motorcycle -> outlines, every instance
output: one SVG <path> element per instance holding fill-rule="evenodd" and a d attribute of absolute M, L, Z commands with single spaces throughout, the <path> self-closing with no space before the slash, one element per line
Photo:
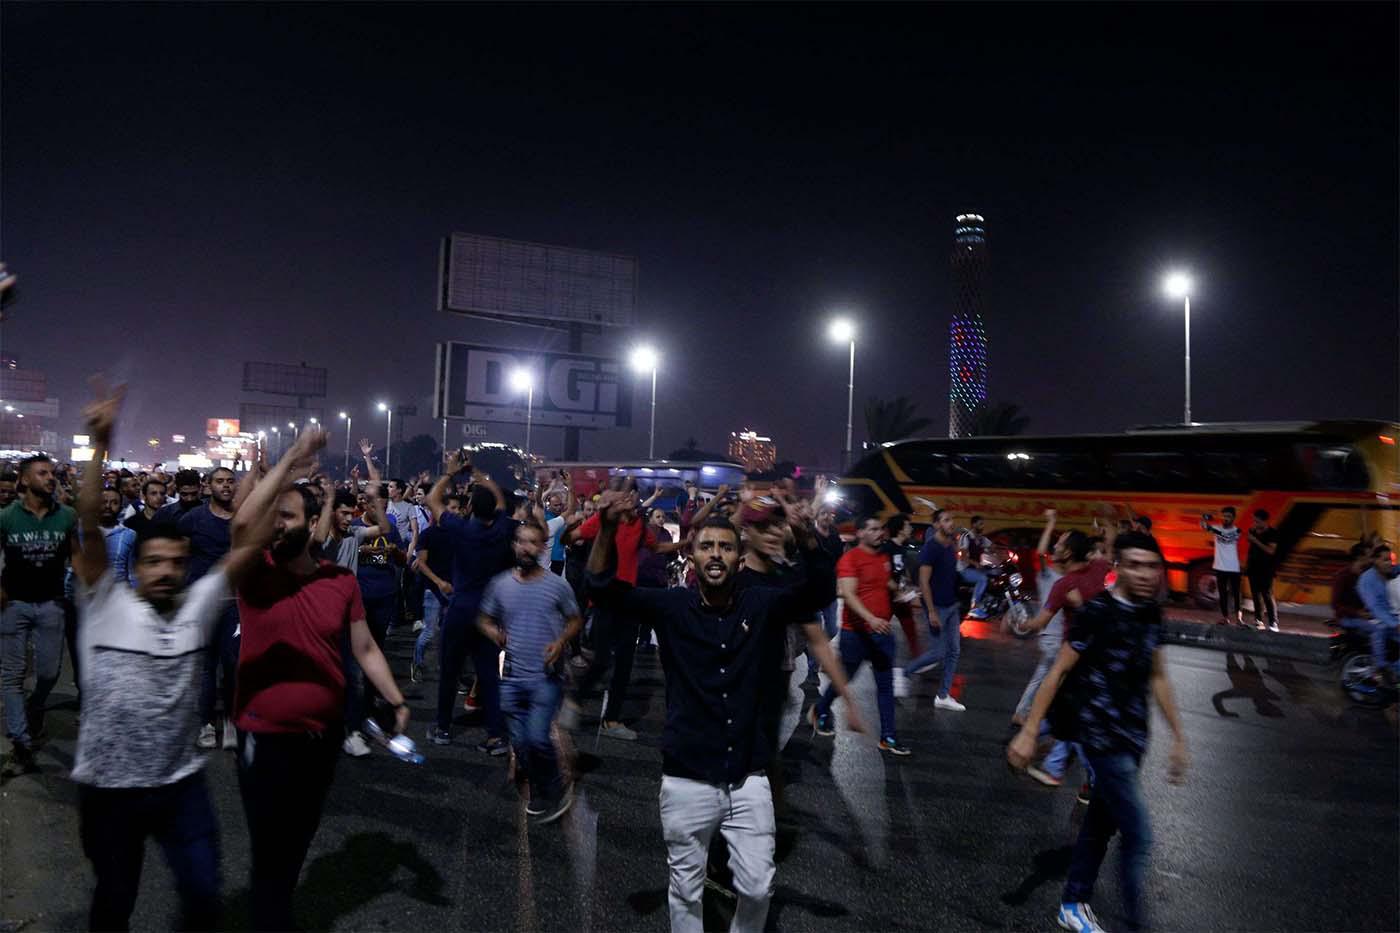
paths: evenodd
<path fill-rule="evenodd" d="M 1333 661 L 1340 663 L 1339 683 L 1343 691 L 1352 702 L 1369 707 L 1383 707 L 1395 702 L 1400 695 L 1394 680 L 1387 680 L 1375 670 L 1369 634 L 1353 628 L 1339 628 L 1329 638 L 1329 655 Z M 1387 662 L 1393 665 L 1400 654 L 1396 638 L 1392 636 L 1387 640 Z"/>
<path fill-rule="evenodd" d="M 989 621 L 1000 619 L 1014 632 L 1024 633 L 1024 626 L 1036 613 L 1036 598 L 1019 567 L 1019 554 L 1007 548 L 990 549 L 982 555 L 978 569 L 987 576 L 987 584 L 980 605 Z M 970 605 L 973 586 L 960 580 L 959 595 L 965 616 Z"/>

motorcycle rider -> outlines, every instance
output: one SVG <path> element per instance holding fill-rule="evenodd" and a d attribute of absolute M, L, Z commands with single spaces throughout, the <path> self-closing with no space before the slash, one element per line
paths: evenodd
<path fill-rule="evenodd" d="M 974 586 L 972 595 L 970 617 L 979 620 L 987 618 L 987 614 L 981 602 L 988 583 L 987 573 L 981 569 L 982 558 L 993 545 L 991 541 L 983 534 L 984 522 L 980 515 L 973 515 L 970 521 L 970 527 L 962 530 L 958 540 L 959 561 L 958 572 L 960 579 Z"/>
<path fill-rule="evenodd" d="M 1387 641 L 1396 638 L 1400 622 L 1388 599 L 1387 584 L 1396 574 L 1389 543 L 1380 543 L 1370 550 L 1370 567 L 1361 574 L 1357 582 L 1357 592 L 1373 620 L 1370 633 L 1374 667 L 1392 684 L 1400 670 L 1400 662 L 1387 663 L 1386 653 Z"/>

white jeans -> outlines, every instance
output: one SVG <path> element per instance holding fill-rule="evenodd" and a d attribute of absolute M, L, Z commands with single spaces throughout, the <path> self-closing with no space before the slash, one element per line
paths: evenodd
<path fill-rule="evenodd" d="M 702 902 L 709 845 L 716 828 L 720 831 L 729 849 L 729 862 L 738 902 L 730 929 L 731 933 L 761 933 L 765 925 L 775 873 L 775 818 L 769 781 L 765 775 L 750 775 L 739 785 L 714 784 L 666 775 L 661 784 L 660 811 L 670 870 L 669 901 L 672 933 L 703 933 Z"/>

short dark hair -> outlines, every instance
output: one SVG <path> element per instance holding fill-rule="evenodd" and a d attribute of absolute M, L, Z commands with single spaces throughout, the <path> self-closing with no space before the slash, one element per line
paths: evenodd
<path fill-rule="evenodd" d="M 383 499 L 388 497 L 388 487 L 387 483 L 381 482 L 377 488 L 377 497 Z"/>
<path fill-rule="evenodd" d="M 18 478 L 21 479 L 26 475 L 30 467 L 40 463 L 47 463 L 52 465 L 54 462 L 51 458 L 43 454 L 36 454 L 25 458 L 20 461 L 17 468 Z"/>
<path fill-rule="evenodd" d="M 898 513 L 889 517 L 884 524 L 885 529 L 889 535 L 894 536 L 900 533 L 909 523 L 909 519 L 906 515 Z"/>
<path fill-rule="evenodd" d="M 212 482 L 212 478 L 217 474 L 223 472 L 236 477 L 234 471 L 229 468 L 220 466 L 213 469 L 208 473 L 205 479 Z"/>
<path fill-rule="evenodd" d="M 292 487 L 288 492 L 293 492 L 299 495 L 302 503 L 305 520 L 309 523 L 319 514 L 320 505 L 316 497 L 307 484 L 299 484 Z"/>
<path fill-rule="evenodd" d="M 1391 546 L 1387 543 L 1383 542 L 1374 546 L 1370 552 L 1370 558 L 1375 559 L 1384 556 L 1389 556 L 1391 552 Z"/>
<path fill-rule="evenodd" d="M 935 526 L 946 511 L 945 509 L 937 508 L 933 510 L 931 518 L 931 524 Z"/>
<path fill-rule="evenodd" d="M 1348 559 L 1353 561 L 1368 554 L 1368 546 L 1363 543 L 1357 543 L 1350 548 L 1348 554 Z"/>
<path fill-rule="evenodd" d="M 333 501 L 333 508 L 337 509 L 343 507 L 357 508 L 358 504 L 358 500 L 355 494 L 348 489 L 338 488 L 335 491 Z"/>
<path fill-rule="evenodd" d="M 1261 521 L 1268 521 L 1270 514 L 1267 510 L 1261 508 L 1256 510 L 1253 514 L 1254 518 Z"/>
<path fill-rule="evenodd" d="M 1222 514 L 1228 513 L 1232 516 L 1236 514 L 1235 508 L 1231 506 L 1227 506 L 1221 509 Z"/>
<path fill-rule="evenodd" d="M 197 470 L 191 469 L 180 469 L 175 476 L 174 483 L 177 488 L 181 486 L 198 486 L 202 482 L 201 477 Z"/>
<path fill-rule="evenodd" d="M 1159 544 L 1154 537 L 1138 532 L 1130 531 L 1117 536 L 1114 543 L 1115 557 L 1120 556 L 1126 549 L 1140 549 L 1161 555 Z"/>
<path fill-rule="evenodd" d="M 149 477 L 142 485 L 142 492 L 143 496 L 148 490 L 150 486 L 155 485 L 161 486 L 163 491 L 167 485 L 165 481 L 155 477 Z"/>
<path fill-rule="evenodd" d="M 494 492 L 483 486 L 476 486 L 470 491 L 469 508 L 472 515 L 483 521 L 491 520 L 496 513 L 496 498 Z"/>
<path fill-rule="evenodd" d="M 126 468 L 122 468 L 119 474 L 120 478 L 124 479 L 129 478 L 133 478 L 134 474 L 130 470 Z"/>
<path fill-rule="evenodd" d="M 1094 540 L 1082 531 L 1076 529 L 1068 532 L 1065 541 L 1065 546 L 1069 554 L 1070 559 L 1077 562 L 1087 560 L 1094 546 Z"/>
<path fill-rule="evenodd" d="M 392 483 L 397 484 L 400 489 L 406 489 L 407 485 L 403 479 L 399 478 L 391 478 L 388 482 Z"/>
<path fill-rule="evenodd" d="M 133 552 L 138 558 L 145 542 L 156 539 L 162 539 L 182 541 L 188 543 L 189 537 L 180 530 L 175 521 L 162 520 L 143 523 L 138 532 L 133 547 Z"/>
<path fill-rule="evenodd" d="M 737 541 L 741 539 L 738 530 L 734 524 L 726 518 L 720 515 L 711 514 L 698 528 L 692 542 L 692 550 L 699 537 L 699 532 L 708 529 L 718 529 L 727 531 L 734 535 Z"/>
<path fill-rule="evenodd" d="M 1152 519 L 1146 515 L 1139 515 L 1135 517 L 1134 521 L 1144 529 L 1149 531 L 1152 527 Z"/>
<path fill-rule="evenodd" d="M 548 540 L 548 531 L 544 524 L 539 521 L 535 516 L 531 515 L 517 524 L 516 533 L 523 529 L 531 529 L 540 533 L 542 539 Z"/>
<path fill-rule="evenodd" d="M 983 520 L 983 517 L 980 515 L 972 515 L 969 524 L 975 524 Z"/>
<path fill-rule="evenodd" d="M 459 508 L 465 508 L 467 504 L 466 499 L 463 495 L 455 493 L 444 497 L 444 504 L 455 502 Z"/>
<path fill-rule="evenodd" d="M 19 479 L 19 475 L 17 473 L 10 471 L 6 471 L 0 474 L 0 482 L 5 482 L 18 483 Z"/>

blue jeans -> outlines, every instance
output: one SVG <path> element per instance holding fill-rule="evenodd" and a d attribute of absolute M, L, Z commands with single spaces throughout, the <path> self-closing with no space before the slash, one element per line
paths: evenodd
<path fill-rule="evenodd" d="M 838 603 L 834 601 L 828 606 L 823 608 L 820 613 L 820 617 L 823 630 L 828 639 L 835 638 L 839 629 Z M 818 659 L 811 649 L 807 648 L 805 652 L 808 662 L 809 679 L 816 680 L 818 676 L 818 672 L 820 665 Z"/>
<path fill-rule="evenodd" d="M 202 771 L 171 784 L 154 787 L 108 789 L 83 785 L 79 787 L 80 836 L 84 852 L 91 863 L 97 880 L 88 917 L 90 930 L 126 930 L 137 899 L 148 835 L 155 838 L 165 853 L 182 905 L 181 925 L 176 929 L 213 930 L 219 927 L 220 888 L 218 828 Z"/>
<path fill-rule="evenodd" d="M 881 738 L 895 737 L 895 707 L 893 691 L 893 666 L 896 650 L 896 644 L 893 632 L 881 635 L 870 632 L 847 629 L 841 631 L 838 645 L 840 657 L 848 680 L 853 679 L 862 662 L 870 661 L 877 689 L 877 701 L 881 724 Z M 836 694 L 835 687 L 830 684 L 815 706 L 818 717 L 828 715 Z"/>
<path fill-rule="evenodd" d="M 530 681 L 505 679 L 500 682 L 500 700 L 519 767 L 525 771 L 530 784 L 532 801 L 557 801 L 562 793 L 562 779 L 551 735 L 551 726 L 562 703 L 562 683 L 558 680 L 547 676 Z"/>
<path fill-rule="evenodd" d="M 958 572 L 962 581 L 972 584 L 974 587 L 972 595 L 972 604 L 974 608 L 979 604 L 988 584 L 987 575 L 978 569 L 972 567 L 968 567 Z"/>
<path fill-rule="evenodd" d="M 424 663 L 425 652 L 436 636 L 445 607 L 445 601 L 430 588 L 425 588 L 422 600 L 422 619 L 424 626 L 415 643 L 413 663 L 420 668 Z"/>
<path fill-rule="evenodd" d="M 1148 813 L 1140 792 L 1138 777 L 1141 763 L 1135 756 L 1123 753 L 1103 754 L 1089 752 L 1086 758 L 1094 776 L 1094 792 L 1073 850 L 1067 881 L 1062 894 L 1063 903 L 1089 902 L 1109 841 L 1115 832 L 1121 834 L 1120 870 L 1125 914 L 1129 927 L 1135 929 L 1143 927 L 1146 921 L 1142 893 L 1147 860 L 1152 840 Z"/>
<path fill-rule="evenodd" d="M 912 675 L 940 661 L 943 665 L 942 677 L 938 697 L 948 697 L 960 655 L 960 626 L 961 620 L 958 605 L 934 607 L 939 623 L 936 629 L 931 618 L 929 624 L 932 643 L 928 651 L 908 664 L 905 672 Z"/>
<path fill-rule="evenodd" d="M 3 698 L 6 730 L 11 742 L 28 747 L 31 741 L 28 720 L 30 712 L 42 713 L 48 696 L 59 677 L 64 639 L 65 614 L 63 604 L 56 599 L 37 603 L 11 601 L 0 614 L 0 694 Z M 27 649 L 32 639 L 34 647 L 36 683 L 33 693 L 26 704 L 24 694 Z"/>
<path fill-rule="evenodd" d="M 1387 639 L 1396 637 L 1396 630 L 1388 627 L 1379 621 L 1354 617 L 1346 617 L 1339 620 L 1339 626 L 1363 632 L 1369 637 L 1374 668 L 1378 672 L 1386 666 L 1387 650 Z"/>
<path fill-rule="evenodd" d="M 229 599 L 216 625 L 212 642 L 206 650 L 206 661 L 200 699 L 201 722 L 212 724 L 217 696 L 222 698 L 224 714 L 227 720 L 232 721 L 235 678 L 240 649 L 240 637 L 234 633 L 238 631 L 239 619 L 236 599 Z M 223 678 L 221 691 L 218 680 L 221 669 Z"/>
<path fill-rule="evenodd" d="M 1058 612 L 1038 637 L 1040 657 L 1035 670 L 1025 689 L 1016 709 L 1016 713 L 1023 718 L 1028 715 L 1036 693 L 1052 666 L 1063 641 L 1063 616 Z"/>

